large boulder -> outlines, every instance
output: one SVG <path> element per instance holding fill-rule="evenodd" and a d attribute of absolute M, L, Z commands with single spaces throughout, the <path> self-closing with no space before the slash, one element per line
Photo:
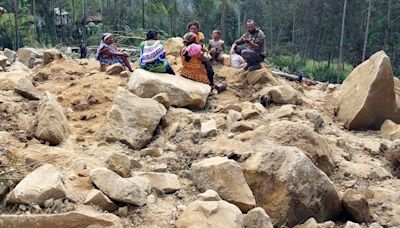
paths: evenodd
<path fill-rule="evenodd" d="M 273 228 L 273 226 L 270 218 L 263 208 L 258 207 L 251 210 L 244 216 L 244 228 Z"/>
<path fill-rule="evenodd" d="M 21 78 L 17 83 L 15 89 L 16 92 L 22 96 L 28 99 L 33 100 L 38 100 L 41 98 L 42 94 L 36 87 L 34 87 L 31 81 L 25 78 Z"/>
<path fill-rule="evenodd" d="M 176 38 L 171 38 L 166 41 L 165 44 L 166 55 L 171 55 L 176 57 L 180 56 L 181 51 L 184 46 L 183 41 L 184 40 L 180 37 L 174 37 Z"/>
<path fill-rule="evenodd" d="M 61 227 L 65 228 L 88 227 L 93 227 L 116 228 L 122 228 L 123 226 L 120 221 L 120 220 L 116 215 L 94 212 L 92 211 L 82 210 L 80 211 L 75 211 L 66 213 L 56 214 L 46 214 L 34 215 L 30 214 L 18 215 L 5 215 L 7 214 L 0 215 L 0 227 L 5 228 L 13 228 L 17 227 L 24 228 L 48 228 Z"/>
<path fill-rule="evenodd" d="M 4 76 L 0 74 L 0 90 L 4 90 L 6 91 L 10 90 L 14 90 L 16 86 L 16 82 L 9 77 L 5 76 Z"/>
<path fill-rule="evenodd" d="M 166 114 L 166 110 L 164 106 L 155 100 L 148 98 L 141 98 L 133 94 L 121 87 L 118 87 L 116 95 L 113 105 L 107 116 L 107 120 L 99 129 L 97 133 L 100 138 L 105 138 L 106 140 L 111 142 L 118 141 L 123 143 L 134 149 L 141 149 L 151 141 L 154 131 L 160 122 L 160 121 Z"/>
<path fill-rule="evenodd" d="M 4 49 L 4 54 L 7 58 L 7 62 L 8 61 L 11 63 L 15 62 L 17 57 L 16 52 L 7 48 Z"/>
<path fill-rule="evenodd" d="M 152 187 L 158 190 L 162 191 L 166 193 L 172 193 L 177 191 L 181 188 L 178 177 L 174 174 L 165 173 L 149 172 L 140 172 L 136 173 L 136 176 L 142 177 L 150 181 Z"/>
<path fill-rule="evenodd" d="M 48 199 L 52 198 L 56 199 L 65 197 L 66 193 L 65 187 L 61 178 L 61 171 L 49 163 L 38 168 L 28 175 L 17 185 L 13 191 L 11 191 L 6 200 L 7 204 L 15 204 L 19 203 L 43 205 L 44 201 Z"/>
<path fill-rule="evenodd" d="M 249 85 L 251 85 L 262 84 L 260 85 L 268 84 L 276 86 L 281 84 L 273 75 L 271 70 L 267 68 L 263 68 L 258 70 L 248 72 L 245 76 L 246 79 Z"/>
<path fill-rule="evenodd" d="M 108 157 L 107 164 L 107 168 L 115 172 L 121 176 L 124 177 L 128 177 L 130 174 L 130 169 L 131 163 L 128 156 L 124 154 L 116 152 L 114 152 Z"/>
<path fill-rule="evenodd" d="M 266 127 L 264 129 L 265 135 L 269 138 L 274 140 L 279 144 L 287 146 L 292 146 L 297 147 L 304 151 L 305 153 L 316 166 L 323 171 L 328 175 L 332 174 L 334 170 L 335 166 L 332 159 L 330 147 L 325 139 L 314 131 L 314 130 L 306 125 L 288 121 L 281 121 L 277 122 L 274 122 Z"/>
<path fill-rule="evenodd" d="M 245 213 L 255 207 L 256 202 L 252 192 L 247 184 L 240 167 L 236 161 L 222 157 L 215 157 L 213 158 L 205 159 L 196 163 L 193 163 L 191 168 L 192 170 L 193 182 L 201 192 L 209 189 L 213 189 L 220 195 L 222 199 L 236 205 Z"/>
<path fill-rule="evenodd" d="M 117 205 L 114 204 L 105 194 L 100 191 L 96 189 L 93 189 L 93 190 L 89 192 L 85 199 L 84 204 L 91 204 L 96 205 L 102 209 L 111 212 L 115 211 L 117 209 Z"/>
<path fill-rule="evenodd" d="M 343 198 L 343 206 L 346 211 L 353 217 L 354 221 L 358 222 L 359 223 L 367 222 L 371 221 L 371 215 L 368 202 L 365 196 L 361 193 L 351 189 L 347 191 L 346 191 Z"/>
<path fill-rule="evenodd" d="M 130 79 L 128 85 L 129 90 L 140 97 L 151 98 L 160 93 L 166 93 L 168 96 L 172 106 L 183 107 L 197 109 L 204 109 L 211 89 L 209 85 L 184 78 L 178 75 L 174 76 L 167 74 L 161 74 L 149 72 L 141 69 L 135 70 Z"/>
<path fill-rule="evenodd" d="M 385 120 L 385 121 L 382 125 L 380 129 L 380 130 L 382 134 L 388 137 L 392 140 L 400 139 L 400 125 L 399 125 L 394 122 L 390 120 Z"/>
<path fill-rule="evenodd" d="M 394 89 L 394 84 L 392 68 L 389 57 L 385 53 L 384 51 L 380 51 L 371 56 L 371 58 L 356 67 L 343 83 L 339 95 L 339 103 L 337 115 L 344 124 L 346 128 L 350 130 L 369 129 L 378 130 L 384 121 L 391 118 L 396 109 L 396 105 Z"/>
<path fill-rule="evenodd" d="M 44 64 L 48 64 L 54 61 L 59 59 L 63 59 L 64 57 L 63 53 L 56 49 L 48 49 L 43 52 L 43 58 Z"/>
<path fill-rule="evenodd" d="M 35 48 L 19 48 L 17 52 L 17 61 L 19 61 L 29 68 L 34 68 L 34 67 L 43 63 L 42 56 L 43 58 L 43 54 L 42 51 L 34 49 Z"/>
<path fill-rule="evenodd" d="M 6 71 L 7 62 L 8 58 L 6 56 L 2 55 L 0 55 L 0 70 L 2 71 Z"/>
<path fill-rule="evenodd" d="M 303 222 L 313 216 L 318 221 L 325 221 L 334 218 L 339 215 L 341 208 L 341 204 L 338 193 L 334 185 L 328 177 L 312 163 L 302 150 L 294 147 L 278 146 L 270 143 L 269 146 L 254 154 L 244 163 L 243 168 L 244 175 L 256 199 L 257 206 L 264 208 L 273 221 L 274 226 L 278 227 L 284 224 L 290 227 Z"/>
<path fill-rule="evenodd" d="M 294 105 L 299 103 L 299 95 L 297 91 L 292 86 L 288 85 L 282 85 L 280 86 L 266 87 L 260 91 L 257 95 L 259 99 L 262 104 L 267 104 L 271 103 L 280 104 L 294 104 Z"/>
<path fill-rule="evenodd" d="M 239 208 L 234 205 L 222 200 L 212 201 L 204 201 L 198 200 L 189 204 L 182 214 L 179 217 L 176 224 L 177 228 L 202 227 L 210 227 L 221 228 L 225 227 L 236 228 L 243 228 L 243 215 Z"/>
<path fill-rule="evenodd" d="M 138 206 L 142 206 L 146 204 L 147 200 L 147 196 L 150 191 L 151 186 L 149 182 L 144 179 L 139 177 L 125 178 L 120 177 L 120 176 L 112 171 L 105 168 L 98 168 L 91 170 L 90 175 L 91 180 L 101 191 L 107 195 L 112 199 L 116 201 L 132 204 Z"/>
<path fill-rule="evenodd" d="M 52 145 L 57 145 L 69 136 L 71 130 L 68 124 L 68 121 L 64 113 L 62 108 L 53 96 L 53 95 L 46 91 L 42 97 L 39 102 L 38 111 L 34 122 L 32 127 L 33 133 L 38 139 L 48 142 Z"/>

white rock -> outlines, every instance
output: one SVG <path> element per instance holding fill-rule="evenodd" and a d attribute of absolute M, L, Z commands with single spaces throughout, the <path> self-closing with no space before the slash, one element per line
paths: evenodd
<path fill-rule="evenodd" d="M 213 189 L 220 195 L 222 199 L 238 206 L 242 211 L 246 212 L 255 207 L 256 203 L 254 196 L 247 184 L 240 166 L 233 160 L 222 157 L 215 157 L 213 158 L 205 159 L 193 164 L 191 168 L 192 170 L 193 182 L 201 192 L 209 189 Z"/>
<path fill-rule="evenodd" d="M 56 199 L 65 197 L 66 193 L 65 187 L 61 178 L 61 173 L 59 169 L 49 164 L 45 164 L 26 176 L 15 188 L 7 197 L 7 204 L 15 204 L 19 203 L 43 205 L 44 201 L 48 199 L 52 198 Z"/>
<path fill-rule="evenodd" d="M 148 181 L 138 177 L 128 178 L 123 178 L 118 175 L 112 171 L 105 168 L 98 168 L 91 170 L 90 175 L 91 181 L 104 193 L 114 200 L 121 202 L 128 203 L 138 206 L 142 206 L 146 204 L 147 196 L 150 190 L 148 189 L 150 185 Z"/>
<path fill-rule="evenodd" d="M 244 227 L 247 228 L 273 228 L 273 225 L 270 218 L 263 208 L 258 207 L 249 211 L 244 217 Z"/>
<path fill-rule="evenodd" d="M 273 103 L 280 104 L 292 104 L 296 105 L 299 101 L 299 95 L 298 93 L 292 86 L 288 85 L 284 85 L 280 86 L 266 87 L 264 89 L 260 91 L 257 95 L 259 98 L 261 103 L 268 103 L 272 101 Z"/>
<path fill-rule="evenodd" d="M 100 191 L 96 189 L 93 189 L 93 190 L 89 192 L 84 202 L 84 204 L 93 204 L 98 206 L 102 209 L 111 212 L 115 211 L 118 207 L 104 194 Z"/>
<path fill-rule="evenodd" d="M 140 149 L 147 145 L 151 141 L 154 131 L 162 118 L 166 115 L 166 111 L 165 107 L 156 101 L 151 99 L 138 97 L 121 87 L 118 87 L 117 93 L 112 107 L 107 116 L 107 121 L 101 126 L 97 132 L 99 138 L 104 138 L 110 142 L 118 141 L 123 143 L 134 149 Z"/>
<path fill-rule="evenodd" d="M 177 191 L 181 188 L 178 177 L 174 174 L 165 173 L 151 172 L 140 172 L 136 173 L 137 176 L 145 178 L 150 181 L 151 184 L 153 188 L 160 190 L 166 193 L 172 193 Z"/>
<path fill-rule="evenodd" d="M 119 218 L 112 214 L 99 213 L 97 212 L 86 210 L 80 210 L 66 213 L 56 214 L 46 214 L 32 215 L 28 214 L 20 215 L 0 215 L 0 227 L 7 228 L 21 227 L 40 228 L 49 228 L 62 227 L 66 228 L 71 227 L 89 227 L 120 228 L 124 228 Z"/>
<path fill-rule="evenodd" d="M 17 61 L 21 62 L 26 66 L 29 68 L 33 68 L 37 65 L 41 63 L 42 61 L 43 54 L 41 50 L 39 50 L 31 48 L 19 48 L 17 52 Z M 39 61 L 36 59 L 40 59 L 40 61 Z"/>
<path fill-rule="evenodd" d="M 15 91 L 22 96 L 28 99 L 33 100 L 38 100 L 41 98 L 42 94 L 36 87 L 34 87 L 31 81 L 25 78 L 21 78 L 23 79 L 18 80 L 17 85 L 16 83 Z"/>
<path fill-rule="evenodd" d="M 204 137 L 213 137 L 217 135 L 217 125 L 215 120 L 213 119 L 211 119 L 206 122 L 202 122 L 201 125 L 201 136 Z"/>
<path fill-rule="evenodd" d="M 107 161 L 107 168 L 115 172 L 121 176 L 124 177 L 128 177 L 130 173 L 130 167 L 131 163 L 128 156 L 127 155 L 115 152 L 109 156 L 109 157 Z"/>
<path fill-rule="evenodd" d="M 173 76 L 168 74 L 161 74 L 153 73 L 140 69 L 135 70 L 128 83 L 129 90 L 140 97 L 151 98 L 161 93 L 165 93 L 168 96 L 172 106 L 199 109 L 204 109 L 211 89 L 209 85 L 184 78 L 177 75 Z"/>
<path fill-rule="evenodd" d="M 239 208 L 234 205 L 222 200 L 219 201 L 195 201 L 187 206 L 187 207 L 184 211 L 179 217 L 176 224 L 177 228 L 198 227 L 216 227 L 243 228 L 243 217 L 242 213 Z"/>
<path fill-rule="evenodd" d="M 202 201 L 217 201 L 222 200 L 216 191 L 215 191 L 211 189 L 208 190 L 203 193 L 197 195 L 197 200 Z"/>
<path fill-rule="evenodd" d="M 52 145 L 57 145 L 63 141 L 63 140 L 67 139 L 71 131 L 66 117 L 61 106 L 60 105 L 53 96 L 53 95 L 46 91 L 40 100 L 37 114 L 36 115 L 35 121 L 33 124 L 32 129 L 34 129 L 34 134 L 37 138 L 48 142 Z"/>

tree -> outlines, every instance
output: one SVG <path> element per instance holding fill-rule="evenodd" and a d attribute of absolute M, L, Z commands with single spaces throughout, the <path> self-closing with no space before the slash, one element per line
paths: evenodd
<path fill-rule="evenodd" d="M 342 73 L 344 69 L 343 46 L 344 39 L 345 23 L 346 14 L 347 4 L 347 0 L 344 0 L 343 11 L 342 22 L 342 26 L 340 40 L 340 46 L 339 63 L 340 64 L 339 69 Z M 338 73 L 337 78 L 337 83 L 341 82 L 340 81 L 340 76 Z"/>
<path fill-rule="evenodd" d="M 387 23 L 385 29 L 385 35 L 383 47 L 384 50 L 388 50 L 388 46 L 389 34 L 390 24 L 392 4 L 392 0 L 388 0 L 387 13 Z"/>
<path fill-rule="evenodd" d="M 17 0 L 12 0 L 12 6 L 14 15 L 15 23 L 15 44 L 16 48 L 20 48 L 22 46 L 20 33 L 19 22 L 19 13 L 18 4 Z"/>
<path fill-rule="evenodd" d="M 227 12 L 227 0 L 222 0 L 221 9 L 221 28 L 222 38 L 225 39 L 226 39 L 226 28 Z"/>
<path fill-rule="evenodd" d="M 364 46 L 363 51 L 362 58 L 362 62 L 366 61 L 365 60 L 366 54 L 366 50 L 368 41 L 368 37 L 370 22 L 371 12 L 372 0 L 368 0 L 369 2 L 368 11 L 367 22 L 365 34 Z"/>
<path fill-rule="evenodd" d="M 145 29 L 145 4 L 144 0 L 140 1 L 142 2 L 141 9 L 142 7 L 142 28 Z"/>

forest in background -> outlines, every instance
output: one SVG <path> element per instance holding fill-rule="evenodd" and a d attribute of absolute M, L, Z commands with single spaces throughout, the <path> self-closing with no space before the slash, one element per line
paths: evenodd
<path fill-rule="evenodd" d="M 400 76 L 400 57 L 397 53 L 400 46 L 400 0 L 280 0 L 118 0 L 0 0 L 0 5 L 8 11 L 0 19 L 0 37 L 2 48 L 16 49 L 23 46 L 41 47 L 70 46 L 77 46 L 82 38 L 88 45 L 98 45 L 102 33 L 109 32 L 117 34 L 118 45 L 136 46 L 142 40 L 147 29 L 157 29 L 163 38 L 183 35 L 186 31 L 186 24 L 194 19 L 201 23 L 201 29 L 208 39 L 213 29 L 220 29 L 227 44 L 231 44 L 236 39 L 245 31 L 245 23 L 248 18 L 254 19 L 266 35 L 268 62 L 273 66 L 288 72 L 296 73 L 302 71 L 308 76 L 316 80 L 336 82 L 339 78 L 343 80 L 353 68 L 378 50 L 385 50 L 391 59 L 395 74 Z M 55 7 L 68 14 L 68 21 L 57 25 L 57 19 L 63 15 L 55 14 Z M 101 21 L 97 18 L 101 14 Z"/>

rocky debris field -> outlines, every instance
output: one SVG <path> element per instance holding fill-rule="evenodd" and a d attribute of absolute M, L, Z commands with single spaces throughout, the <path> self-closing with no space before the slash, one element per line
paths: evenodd
<path fill-rule="evenodd" d="M 98 63 L 92 59 L 73 60 L 56 50 L 37 50 L 23 47 L 15 53 L 9 50 L 0 53 L 0 59 L 4 60 L 0 74 L 0 227 L 240 227 L 288 227 L 307 228 L 400 227 L 400 82 L 393 75 L 389 59 L 384 52 L 378 52 L 355 69 L 342 85 L 319 83 L 311 85 L 288 81 L 272 74 L 268 67 L 252 72 L 221 65 L 214 66 L 218 83 L 225 80 L 228 84 L 227 92 L 209 97 L 210 86 L 177 77 L 138 70 L 131 74 L 118 65 L 111 66 L 106 72 L 99 72 Z M 180 66 L 179 51 L 182 46 L 179 37 L 167 41 L 168 59 L 176 71 Z"/>

